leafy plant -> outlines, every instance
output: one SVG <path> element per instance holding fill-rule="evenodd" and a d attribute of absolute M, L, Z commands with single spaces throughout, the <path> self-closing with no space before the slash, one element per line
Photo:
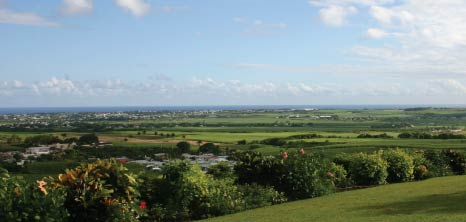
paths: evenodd
<path fill-rule="evenodd" d="M 46 180 L 39 181 L 35 184 L 28 183 L 20 177 L 11 177 L 6 170 L 0 169 L 0 221 L 35 222 L 63 222 L 68 220 L 68 213 L 64 206 L 65 194 L 62 189 L 54 189 L 50 187 L 50 182 Z"/>
<path fill-rule="evenodd" d="M 402 182 L 409 181 L 413 179 L 414 167 L 414 162 L 412 156 L 400 149 L 390 149 L 388 150 L 382 151 L 382 158 L 387 161 L 388 165 L 387 170 L 388 173 L 387 182 L 391 183 L 392 182 Z"/>
<path fill-rule="evenodd" d="M 138 200 L 139 194 L 136 188 L 137 184 L 137 180 L 135 176 L 128 171 L 129 170 L 117 161 L 113 160 L 99 160 L 94 163 L 82 164 L 74 169 L 68 169 L 64 174 L 60 174 L 51 184 L 56 188 L 63 188 L 66 192 L 66 198 L 65 205 L 71 215 L 71 221 L 126 221 L 124 222 L 136 221 L 142 213 L 138 206 L 139 202 Z"/>

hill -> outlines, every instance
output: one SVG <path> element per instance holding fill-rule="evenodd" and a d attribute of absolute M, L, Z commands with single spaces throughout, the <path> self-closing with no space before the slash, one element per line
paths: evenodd
<path fill-rule="evenodd" d="M 239 213 L 211 219 L 204 221 L 252 221 L 256 222 L 265 221 L 269 222 L 280 221 L 294 222 L 317 221 L 321 222 L 352 221 L 356 222 L 367 221 L 381 222 L 430 221 L 466 221 L 466 180 L 466 176 L 452 176 L 432 179 L 419 182 L 402 183 L 352 191 L 337 193 L 322 197 L 294 202 L 242 212 Z"/>

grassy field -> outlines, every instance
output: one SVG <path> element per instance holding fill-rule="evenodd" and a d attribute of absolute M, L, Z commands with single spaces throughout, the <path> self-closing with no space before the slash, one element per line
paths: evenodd
<path fill-rule="evenodd" d="M 243 221 L 258 222 L 262 221 L 267 222 L 277 222 L 281 221 L 294 222 L 305 222 L 309 221 L 330 222 L 344 221 L 353 222 L 369 221 L 378 222 L 432 222 L 436 221 L 441 222 L 452 221 L 450 222 L 466 221 L 466 176 L 453 176 L 430 179 L 425 181 L 388 185 L 353 191 L 337 193 L 322 197 L 299 201 L 252 210 L 217 218 L 213 218 L 205 221 L 221 221 L 230 222 Z"/>

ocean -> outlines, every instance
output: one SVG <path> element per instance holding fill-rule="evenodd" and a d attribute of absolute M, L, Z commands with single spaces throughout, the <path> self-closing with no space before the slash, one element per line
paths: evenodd
<path fill-rule="evenodd" d="M 142 111 L 178 111 L 211 110 L 246 110 L 269 109 L 344 109 L 401 109 L 419 107 L 453 108 L 461 108 L 466 107 L 466 105 L 408 105 L 403 105 L 241 105 L 219 106 L 113 106 L 91 107 L 12 107 L 0 108 L 0 114 L 22 114 L 45 113 L 72 113 L 95 112 L 119 112 Z"/>

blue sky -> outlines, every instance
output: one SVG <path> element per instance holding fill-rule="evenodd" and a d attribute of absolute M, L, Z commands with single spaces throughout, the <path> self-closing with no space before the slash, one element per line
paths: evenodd
<path fill-rule="evenodd" d="M 83 106 L 158 105 L 227 105 L 270 104 L 463 104 L 465 95 L 466 53 L 466 1 L 458 0 L 435 1 L 431 0 L 296 0 L 292 1 L 276 0 L 104 0 L 53 0 L 45 1 L 23 0 L 0 0 L 0 107 L 27 106 Z"/>

